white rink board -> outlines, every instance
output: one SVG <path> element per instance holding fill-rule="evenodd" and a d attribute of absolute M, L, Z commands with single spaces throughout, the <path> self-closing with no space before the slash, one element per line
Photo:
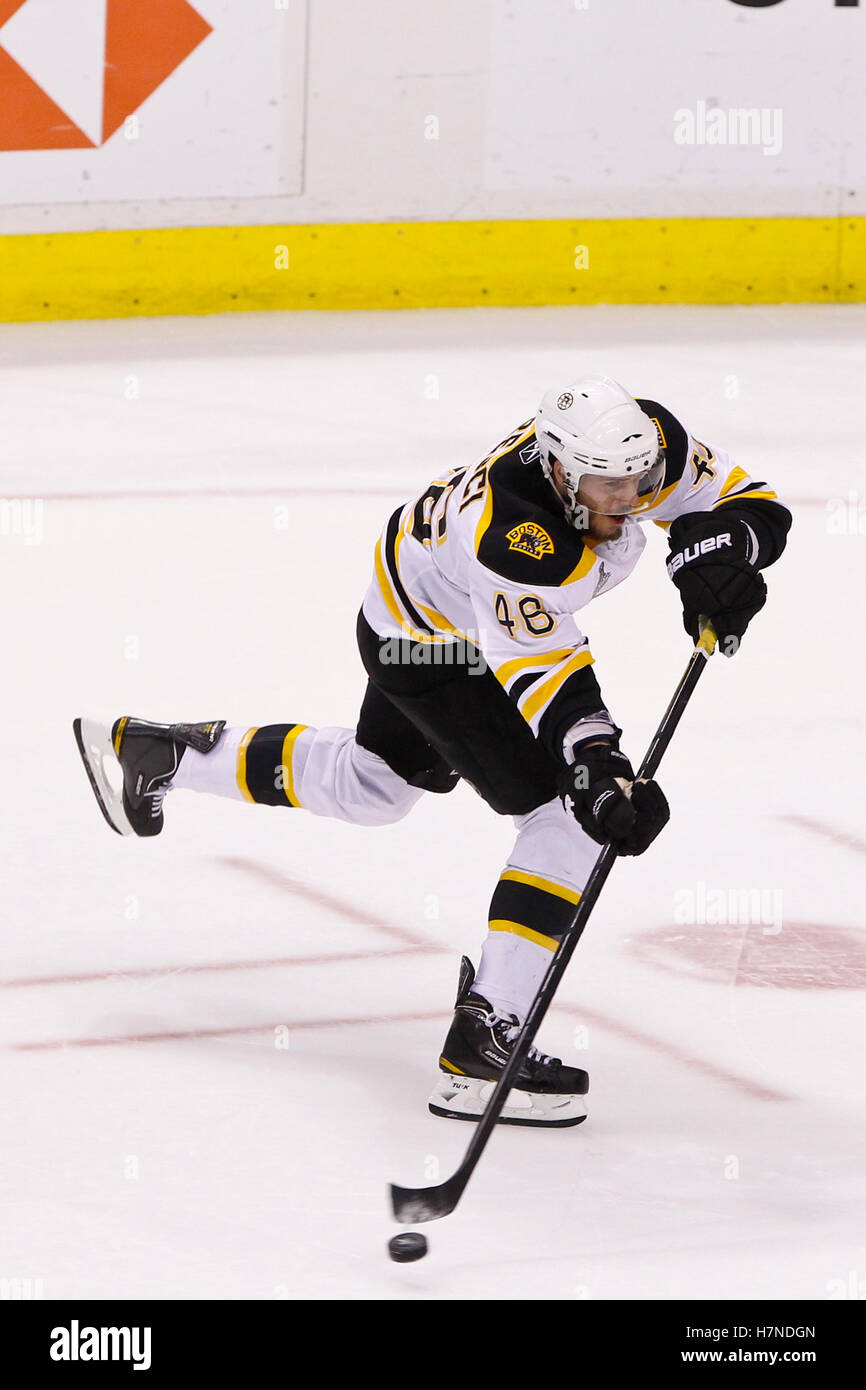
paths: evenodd
<path fill-rule="evenodd" d="M 863 215 L 866 192 L 866 149 L 861 137 L 866 72 L 866 5 L 838 8 L 829 0 L 787 0 L 759 10 L 724 0 L 623 0 L 576 5 L 568 0 L 444 0 L 432 7 L 387 0 L 351 5 L 315 0 L 300 0 L 239 5 L 227 0 L 195 0 L 214 31 L 141 107 L 139 138 L 127 141 L 122 129 L 98 150 L 0 152 L 0 223 L 4 232 L 248 224 L 529 218 L 802 217 Z M 697 111 L 708 109 L 780 112 L 779 149 L 767 155 L 763 139 L 756 144 L 679 144 L 674 137 L 677 111 Z M 94 124 L 93 57 L 84 51 L 87 26 L 67 25 L 79 63 L 75 111 Z M 23 25 L 30 6 L 93 7 L 104 0 L 28 0 L 6 28 Z"/>
<path fill-rule="evenodd" d="M 781 211 L 836 214 L 851 209 L 839 201 L 842 190 L 866 186 L 866 152 L 859 134 L 863 121 L 863 16 L 834 12 L 832 4 L 787 0 L 771 13 L 740 9 L 729 0 L 668 0 L 661 6 L 638 0 L 570 5 L 557 0 L 494 0 L 487 124 L 485 182 L 490 190 L 607 194 L 614 200 L 629 191 L 635 216 L 650 204 L 663 215 L 682 190 L 705 193 L 710 214 Z M 726 142 L 740 127 L 725 121 L 726 143 L 710 143 L 707 122 L 700 124 L 699 103 L 706 109 L 765 111 L 761 138 L 754 144 Z M 677 140 L 688 132 L 680 112 L 694 113 L 694 143 Z"/>
<path fill-rule="evenodd" d="M 303 158 L 306 6 L 299 2 L 284 10 L 270 3 L 247 6 L 228 0 L 195 0 L 194 8 L 213 29 L 110 138 L 96 148 L 0 152 L 0 205 L 158 202 L 164 209 L 169 201 L 288 196 L 300 193 Z M 102 128 L 101 73 L 105 49 L 105 3 L 94 11 L 93 0 L 29 0 L 0 30 L 0 43 L 98 144 Z M 58 35 L 55 17 L 70 19 L 69 8 L 81 10 L 78 23 L 71 22 Z"/>

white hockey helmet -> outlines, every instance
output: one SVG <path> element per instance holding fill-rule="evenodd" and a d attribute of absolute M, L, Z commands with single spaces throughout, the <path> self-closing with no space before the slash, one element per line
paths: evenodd
<path fill-rule="evenodd" d="M 656 499 L 664 476 L 665 462 L 656 425 L 618 382 L 606 376 L 586 376 L 563 388 L 549 390 L 542 399 L 536 416 L 535 429 L 543 471 L 552 482 L 555 461 L 562 465 L 562 481 L 568 494 L 565 510 L 574 524 L 582 527 L 584 509 L 606 515 L 633 514 L 647 510 Z M 585 478 L 584 495 L 578 498 L 578 492 Z"/>

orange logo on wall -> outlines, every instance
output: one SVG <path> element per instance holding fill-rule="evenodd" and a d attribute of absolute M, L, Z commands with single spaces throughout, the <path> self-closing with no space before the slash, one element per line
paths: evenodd
<path fill-rule="evenodd" d="M 3 27 L 17 13 L 22 21 L 30 5 L 40 39 L 46 33 L 44 48 L 58 42 L 56 34 L 50 34 L 51 0 L 0 0 L 0 151 L 78 148 L 93 148 L 105 142 L 211 32 L 212 26 L 185 0 L 105 0 L 104 52 L 101 139 L 91 139 L 5 48 Z M 65 0 L 67 20 L 72 12 L 72 0 Z"/>

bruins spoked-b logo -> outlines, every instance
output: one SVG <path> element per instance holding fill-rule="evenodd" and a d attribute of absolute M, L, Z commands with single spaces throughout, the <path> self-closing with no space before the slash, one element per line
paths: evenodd
<path fill-rule="evenodd" d="M 558 398 L 556 403 L 559 410 L 564 410 L 570 407 L 573 403 L 573 395 L 569 392 L 563 392 Z"/>
<path fill-rule="evenodd" d="M 518 551 L 539 559 L 546 554 L 554 553 L 554 545 L 547 531 L 539 525 L 530 521 L 526 521 L 515 527 L 507 533 L 510 550 Z"/>

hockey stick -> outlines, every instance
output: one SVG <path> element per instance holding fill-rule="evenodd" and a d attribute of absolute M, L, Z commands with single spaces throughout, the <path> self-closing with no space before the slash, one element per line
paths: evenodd
<path fill-rule="evenodd" d="M 597 859 L 578 903 L 572 923 L 555 952 L 532 1005 L 512 1048 L 511 1054 L 493 1090 L 460 1166 L 451 1177 L 439 1185 L 423 1188 L 406 1188 L 391 1184 L 390 1191 L 394 1217 L 402 1223 L 411 1224 L 438 1219 L 454 1210 L 484 1149 L 508 1097 L 513 1081 L 526 1057 L 617 856 L 614 845 L 606 843 Z M 652 779 L 709 658 L 715 649 L 717 638 L 711 623 L 703 620 L 699 638 L 685 671 L 660 723 L 637 773 L 637 778 Z"/>

